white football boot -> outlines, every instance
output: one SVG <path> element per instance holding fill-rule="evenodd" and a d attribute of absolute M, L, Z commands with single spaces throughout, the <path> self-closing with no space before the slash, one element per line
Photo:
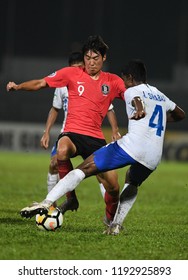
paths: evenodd
<path fill-rule="evenodd" d="M 111 224 L 110 228 L 109 229 L 110 232 L 108 233 L 111 235 L 118 235 L 122 229 L 122 226 L 118 224 Z"/>
<path fill-rule="evenodd" d="M 112 223 L 106 231 L 105 233 L 108 235 L 118 235 L 123 228 L 122 226 L 116 223 Z"/>
<path fill-rule="evenodd" d="M 28 218 L 30 218 L 37 214 L 44 215 L 42 214 L 47 214 L 51 205 L 52 205 L 52 202 L 44 200 L 45 201 L 43 201 L 39 203 L 35 202 L 34 201 L 32 205 L 24 208 L 20 211 L 20 215 L 23 217 Z"/>

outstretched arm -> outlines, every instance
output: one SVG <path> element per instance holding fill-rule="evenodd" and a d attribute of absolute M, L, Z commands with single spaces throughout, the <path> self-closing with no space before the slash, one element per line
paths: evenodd
<path fill-rule="evenodd" d="M 32 91 L 36 91 L 42 88 L 44 88 L 48 86 L 48 85 L 44 79 L 39 79 L 37 80 L 32 80 L 24 82 L 20 84 L 17 84 L 13 82 L 9 82 L 7 85 L 7 91 L 21 90 Z"/>
<path fill-rule="evenodd" d="M 175 109 L 172 111 L 167 113 L 167 122 L 175 122 L 183 120 L 185 117 L 185 113 L 180 107 L 176 105 Z"/>

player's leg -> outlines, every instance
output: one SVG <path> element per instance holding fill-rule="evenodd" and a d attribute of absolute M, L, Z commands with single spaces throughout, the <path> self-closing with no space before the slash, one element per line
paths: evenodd
<path fill-rule="evenodd" d="M 125 218 L 135 202 L 137 197 L 138 187 L 136 184 L 131 184 L 131 182 L 129 176 L 130 171 L 129 168 L 126 174 L 126 180 L 123 188 L 120 195 L 120 200 L 118 204 L 117 210 L 113 221 L 110 228 L 109 229 L 109 233 L 107 230 L 107 234 L 118 235 L 121 229 L 122 229 L 122 225 Z"/>
<path fill-rule="evenodd" d="M 119 191 L 118 176 L 116 171 L 114 170 L 110 171 L 108 171 L 97 175 L 98 178 L 102 184 L 104 189 L 105 189 L 104 195 L 104 199 L 106 206 L 105 211 L 104 224 L 108 226 L 109 226 L 113 219 L 116 212 L 117 207 L 119 200 Z"/>
<path fill-rule="evenodd" d="M 57 158 L 57 154 L 56 145 L 57 144 L 53 145 L 51 152 L 51 155 L 49 168 L 47 176 L 47 192 L 49 193 L 54 186 L 55 186 L 59 179 L 58 171 Z"/>
<path fill-rule="evenodd" d="M 97 176 L 103 176 L 103 177 L 99 179 L 101 180 L 106 190 L 105 194 L 106 212 L 106 219 L 110 222 L 112 222 L 114 217 L 119 200 L 119 188 L 117 172 L 113 169 L 116 169 L 125 166 L 134 162 L 134 161 L 116 142 L 113 143 L 109 144 L 94 153 L 94 161 L 98 169 L 102 171 L 111 170 L 111 171 L 101 173 Z"/>
<path fill-rule="evenodd" d="M 117 235 L 122 227 L 122 225 L 127 215 L 133 206 L 136 200 L 138 191 L 138 185 L 139 187 L 142 183 L 153 171 L 147 168 L 139 163 L 137 163 L 133 165 L 127 170 L 126 175 L 125 184 L 122 190 L 120 195 L 120 199 L 114 219 L 108 233 L 113 235 Z"/>
<path fill-rule="evenodd" d="M 35 204 L 31 206 L 23 208 L 20 213 L 25 218 L 31 217 L 37 213 L 42 213 L 44 210 L 45 214 L 47 209 L 52 205 L 54 201 L 56 201 L 68 192 L 74 190 L 84 178 L 101 173 L 108 170 L 112 170 L 126 165 L 127 164 L 131 164 L 132 160 L 130 157 L 127 160 L 126 155 L 128 156 L 121 148 L 118 148 L 116 143 L 105 146 L 98 150 L 90 156 L 75 169 L 70 172 L 62 179 L 61 179 L 41 203 Z M 113 182 L 108 181 L 109 185 L 107 191 L 113 196 L 117 195 L 117 190 L 118 186 Z"/>
<path fill-rule="evenodd" d="M 57 183 L 59 180 L 58 168 L 57 161 L 57 156 L 56 154 L 51 157 L 50 162 L 49 168 L 47 176 L 47 192 L 49 193 L 52 189 Z"/>
<path fill-rule="evenodd" d="M 23 217 L 29 218 L 39 213 L 41 214 L 43 213 L 47 213 L 48 210 L 50 206 L 68 192 L 70 192 L 74 190 L 84 178 L 101 173 L 100 171 L 95 164 L 94 159 L 94 155 L 91 155 L 82 163 L 75 169 L 69 172 L 64 178 L 59 180 L 59 181 L 56 185 L 48 194 L 44 200 L 40 203 L 35 203 L 32 205 L 28 207 L 23 208 L 20 213 Z M 109 184 L 111 187 L 108 186 L 108 192 L 113 196 L 118 191 L 110 184 Z M 103 153 L 101 151 L 101 158 L 103 157 Z M 98 152 L 98 158 L 99 156 L 100 152 L 99 154 Z"/>
<path fill-rule="evenodd" d="M 57 183 L 59 180 L 58 168 L 57 161 L 57 154 L 53 154 L 51 157 L 50 161 L 49 170 L 47 176 L 47 192 L 49 193 Z M 53 204 L 54 208 L 55 207 L 57 206 L 55 201 Z"/>
<path fill-rule="evenodd" d="M 21 216 L 26 218 L 30 218 L 37 214 L 46 214 L 51 206 L 53 205 L 53 203 L 62 197 L 68 192 L 73 191 L 78 185 L 85 177 L 85 176 L 84 172 L 79 169 L 75 169 L 71 171 L 64 177 L 65 178 L 59 180 L 59 181 L 53 189 L 48 193 L 46 197 L 42 202 L 38 203 L 36 202 L 29 206 L 24 208 L 19 212 Z"/>
<path fill-rule="evenodd" d="M 58 170 L 60 179 L 64 178 L 73 168 L 70 158 L 71 157 L 76 154 L 76 147 L 69 137 L 65 136 L 63 136 L 63 137 L 59 139 L 57 149 L 57 154 Z M 66 201 L 65 201 L 60 205 L 58 207 L 64 215 L 65 211 L 71 210 L 73 211 L 78 209 L 79 205 L 78 198 L 77 200 L 76 194 L 74 189 L 73 191 L 69 192 L 66 193 Z"/>
<path fill-rule="evenodd" d="M 104 187 L 103 182 L 102 184 L 99 180 L 99 186 L 101 194 L 104 200 L 105 196 L 105 193 L 106 191 Z"/>
<path fill-rule="evenodd" d="M 117 172 L 113 171 L 106 174 L 106 175 L 102 173 L 98 174 L 97 177 L 99 184 L 100 189 L 106 205 L 106 214 L 104 220 L 105 225 L 109 225 L 112 220 L 116 210 L 117 204 L 119 197 L 119 192 L 114 191 L 114 194 L 111 194 L 111 190 L 114 189 L 119 189 L 119 185 L 117 185 Z M 93 157 L 88 159 L 87 158 L 98 150 L 106 145 L 106 141 L 103 139 L 93 138 L 85 136 L 81 136 L 77 141 L 77 151 L 78 149 L 80 155 L 86 160 L 87 164 L 86 166 L 83 165 L 83 169 L 86 174 L 90 176 L 91 176 L 94 169 L 90 169 L 89 167 L 93 159 Z M 91 172 L 89 175 L 87 168 L 89 168 L 89 172 Z M 82 168 L 82 166 L 79 166 L 79 168 Z M 110 191 L 106 192 L 106 189 Z"/>

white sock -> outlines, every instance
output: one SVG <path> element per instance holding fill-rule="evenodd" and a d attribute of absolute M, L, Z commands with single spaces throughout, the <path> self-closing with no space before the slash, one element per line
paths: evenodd
<path fill-rule="evenodd" d="M 136 201 L 137 195 L 137 194 L 134 196 L 133 196 L 130 198 L 122 202 L 119 202 L 118 205 L 115 216 L 114 215 L 113 223 L 118 223 L 116 224 L 122 225 L 124 220 L 126 217 L 128 213 L 132 207 L 135 201 Z M 129 184 L 126 183 L 123 188 L 121 193 L 126 189 Z"/>
<path fill-rule="evenodd" d="M 47 179 L 47 189 L 48 193 L 50 192 L 57 183 L 59 179 L 59 175 L 57 174 L 52 174 L 48 172 Z"/>
<path fill-rule="evenodd" d="M 68 192 L 69 192 L 75 189 L 78 184 L 85 178 L 85 173 L 79 169 L 75 169 L 71 171 L 64 177 L 65 178 L 59 180 L 59 181 L 54 188 L 50 191 L 46 197 L 46 200 L 53 202 L 57 201 L 60 198 Z"/>
<path fill-rule="evenodd" d="M 103 187 L 105 186 L 101 183 L 99 183 L 100 190 L 103 198 L 103 200 L 105 195 L 106 189 Z"/>

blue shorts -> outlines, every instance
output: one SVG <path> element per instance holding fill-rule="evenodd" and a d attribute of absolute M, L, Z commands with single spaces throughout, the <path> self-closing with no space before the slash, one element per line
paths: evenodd
<path fill-rule="evenodd" d="M 93 153 L 94 155 L 94 160 L 95 164 L 99 171 L 103 172 L 106 171 L 120 168 L 125 166 L 130 165 L 137 163 L 137 161 L 136 161 L 121 148 L 117 143 L 118 142 L 113 142 L 111 143 L 106 145 Z"/>
<path fill-rule="evenodd" d="M 51 157 L 56 156 L 54 155 L 58 155 L 57 154 L 56 144 L 54 144 L 51 151 Z"/>

